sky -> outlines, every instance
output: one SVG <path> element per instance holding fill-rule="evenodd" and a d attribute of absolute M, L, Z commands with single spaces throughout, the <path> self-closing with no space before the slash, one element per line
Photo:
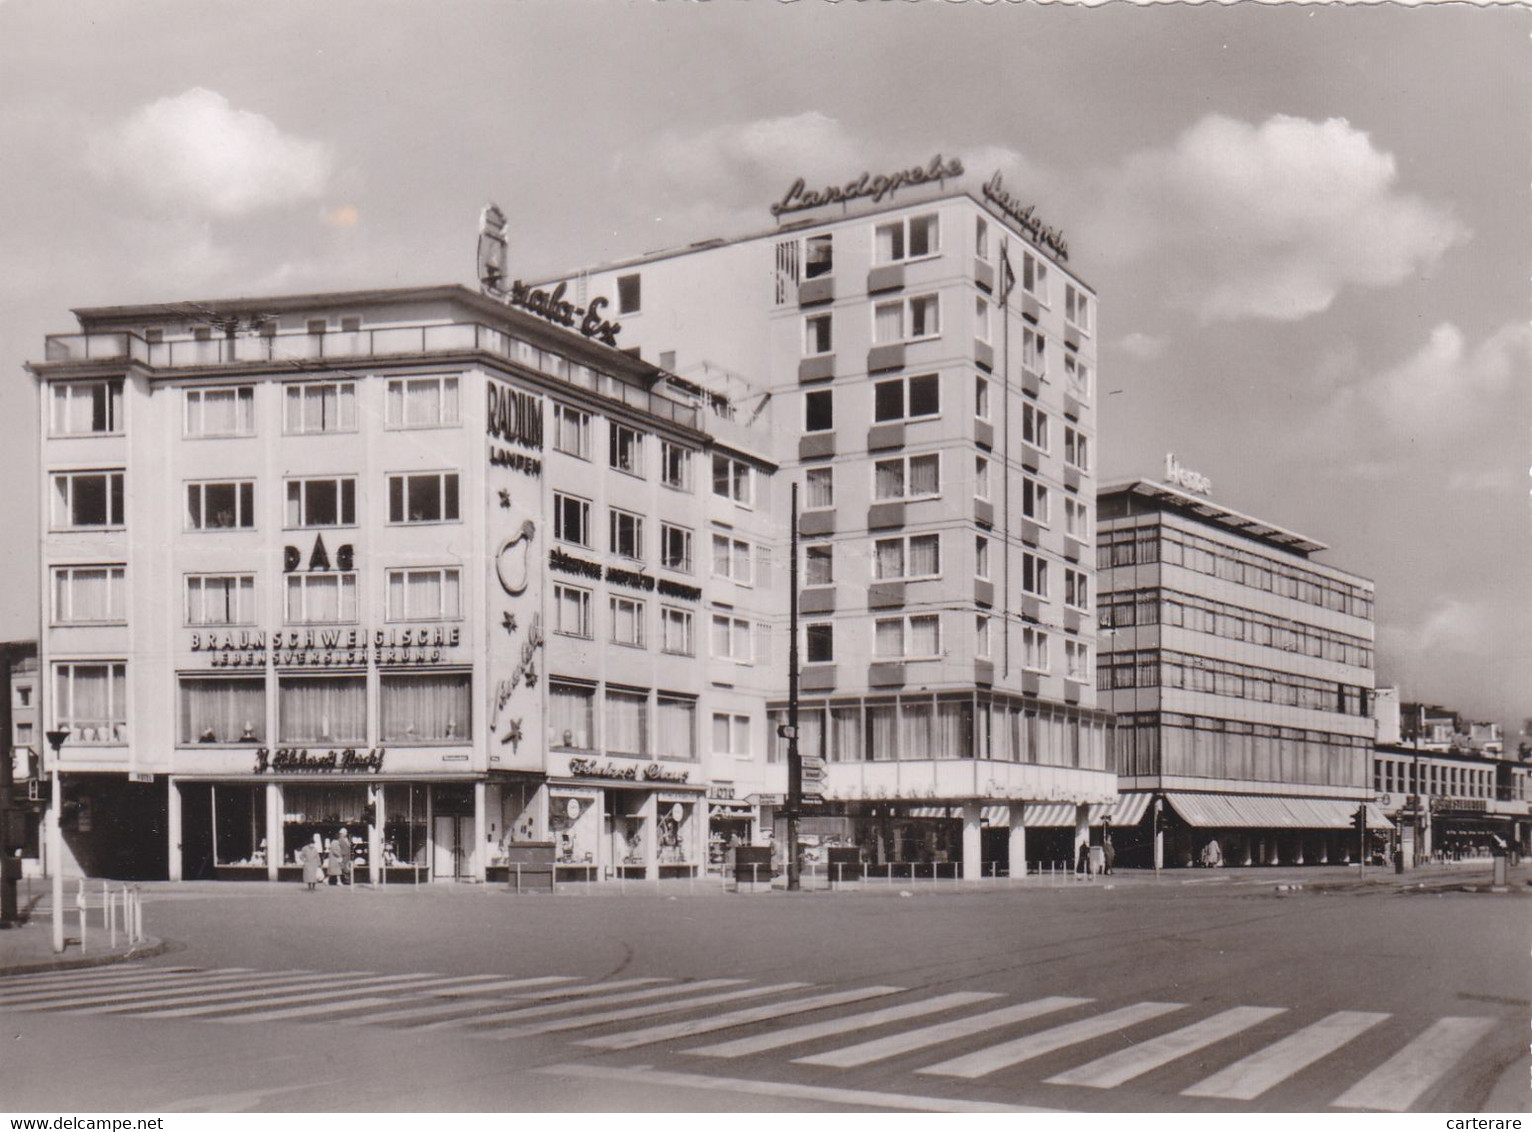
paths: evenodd
<path fill-rule="evenodd" d="M 1215 501 L 1329 544 L 1323 560 L 1377 582 L 1378 684 L 1515 728 L 1532 712 L 1532 338 L 1527 316 L 1532 254 L 1531 10 L 1238 5 L 1086 8 L 999 3 L 659 2 L 463 3 L 0 0 L 0 456 L 9 490 L 0 494 L 1 637 L 36 635 L 36 405 L 25 361 L 42 357 L 44 334 L 74 330 L 71 307 L 471 281 L 478 209 L 493 199 L 509 214 L 512 274 L 532 278 L 665 247 L 770 228 L 769 206 L 798 175 L 815 184 L 957 156 L 971 171 L 1005 170 L 1006 187 L 1069 237 L 1070 263 L 1099 293 L 1100 477 L 1159 476 L 1166 451 L 1213 480 Z"/>

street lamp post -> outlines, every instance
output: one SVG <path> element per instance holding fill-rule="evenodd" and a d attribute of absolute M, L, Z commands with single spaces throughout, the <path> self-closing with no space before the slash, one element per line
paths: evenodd
<path fill-rule="evenodd" d="M 72 732 L 68 729 L 46 731 L 46 737 L 52 751 L 51 768 L 51 799 L 52 819 L 49 832 L 48 861 L 51 884 L 53 951 L 61 954 L 65 949 L 64 926 L 64 901 L 62 868 L 63 856 L 61 823 L 63 802 L 60 769 L 62 746 Z"/>

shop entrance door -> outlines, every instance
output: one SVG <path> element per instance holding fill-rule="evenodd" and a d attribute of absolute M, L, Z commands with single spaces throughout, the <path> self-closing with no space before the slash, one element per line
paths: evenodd
<path fill-rule="evenodd" d="M 468 840 L 471 835 L 472 818 L 457 815 L 437 815 L 434 820 L 433 839 L 433 879 L 441 881 L 460 880 L 465 875 Z"/>
<path fill-rule="evenodd" d="M 212 784 L 204 782 L 180 783 L 182 876 L 184 880 L 212 879 L 214 875 L 214 856 Z"/>

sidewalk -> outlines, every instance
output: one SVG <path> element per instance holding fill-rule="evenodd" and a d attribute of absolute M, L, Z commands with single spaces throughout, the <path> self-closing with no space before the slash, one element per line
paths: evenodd
<path fill-rule="evenodd" d="M 66 896 L 64 923 L 65 950 L 54 952 L 51 909 L 47 893 L 34 891 L 29 901 L 24 888 L 18 895 L 22 922 L 0 932 L 0 977 L 16 974 L 97 966 L 161 954 L 167 949 L 162 941 L 148 935 L 136 945 L 127 943 L 127 934 L 119 921 L 114 946 L 107 928 L 98 894 L 93 894 L 87 909 L 83 945 L 79 913 L 72 893 Z"/>

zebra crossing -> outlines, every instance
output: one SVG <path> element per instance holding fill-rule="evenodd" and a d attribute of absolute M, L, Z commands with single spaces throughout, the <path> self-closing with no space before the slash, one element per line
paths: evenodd
<path fill-rule="evenodd" d="M 1343 1050 L 1362 1052 L 1346 1062 L 1362 1075 L 1327 1102 L 1340 1109 L 1406 1111 L 1450 1075 L 1496 1030 L 1513 1024 L 1481 1015 L 1408 1020 L 1376 1011 L 1337 1010 L 1318 1016 L 1300 1007 L 1275 1005 L 1196 1006 L 1179 1002 L 1100 1002 L 1086 997 L 1045 996 L 1017 1002 L 990 991 L 924 991 L 884 984 L 835 988 L 799 981 L 767 983 L 741 978 L 630 977 L 595 982 L 572 975 L 460 975 L 124 965 L 0 978 L 0 1013 L 91 1015 L 243 1025 L 282 1023 L 370 1026 L 500 1040 L 563 1034 L 572 1045 L 601 1053 L 660 1047 L 680 1058 L 724 1062 L 780 1058 L 783 1070 L 836 1078 L 862 1068 L 979 1083 L 1005 1091 L 1021 1087 L 1067 1107 L 1071 1090 L 1110 1090 L 1158 1079 L 1161 1091 L 1213 1102 L 1255 1103 Z M 800 1088 L 834 1090 L 823 1082 Z"/>

